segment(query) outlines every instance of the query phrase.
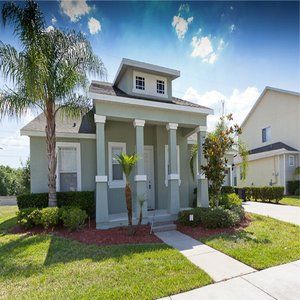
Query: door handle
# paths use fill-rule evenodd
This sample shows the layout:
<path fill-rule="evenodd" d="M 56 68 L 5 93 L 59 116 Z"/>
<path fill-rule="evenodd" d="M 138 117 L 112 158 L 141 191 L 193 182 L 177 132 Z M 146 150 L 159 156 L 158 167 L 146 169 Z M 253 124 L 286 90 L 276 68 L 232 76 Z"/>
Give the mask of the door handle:
<path fill-rule="evenodd" d="M 149 189 L 151 189 L 151 182 L 149 180 Z"/>

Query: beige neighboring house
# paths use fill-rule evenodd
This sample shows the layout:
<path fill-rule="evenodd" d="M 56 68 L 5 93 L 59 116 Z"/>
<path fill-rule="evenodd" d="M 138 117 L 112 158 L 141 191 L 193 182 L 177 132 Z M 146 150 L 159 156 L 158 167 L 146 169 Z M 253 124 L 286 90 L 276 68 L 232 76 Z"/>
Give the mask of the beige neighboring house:
<path fill-rule="evenodd" d="M 247 146 L 249 150 L 249 162 L 248 166 L 247 177 L 245 181 L 241 180 L 240 168 L 241 158 L 235 157 L 236 175 L 236 182 L 237 186 L 265 186 L 269 185 L 284 186 L 286 191 L 286 182 L 297 179 L 294 174 L 295 168 L 299 166 L 300 152 L 300 93 L 288 91 L 270 87 L 266 87 L 241 125 L 242 131 L 241 139 Z"/>

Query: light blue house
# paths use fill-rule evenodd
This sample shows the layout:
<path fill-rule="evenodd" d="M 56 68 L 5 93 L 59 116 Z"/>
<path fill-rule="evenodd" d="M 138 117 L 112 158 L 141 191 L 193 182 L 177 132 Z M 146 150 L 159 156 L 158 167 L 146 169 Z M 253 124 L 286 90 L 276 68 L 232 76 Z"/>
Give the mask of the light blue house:
<path fill-rule="evenodd" d="M 174 220 L 181 209 L 191 206 L 194 187 L 198 186 L 197 202 L 199 206 L 208 206 L 208 193 L 207 180 L 199 173 L 195 182 L 192 178 L 189 168 L 190 149 L 188 143 L 188 137 L 196 132 L 199 146 L 198 165 L 204 164 L 201 142 L 205 136 L 207 115 L 214 112 L 210 109 L 172 96 L 172 81 L 180 76 L 180 71 L 127 59 L 123 59 L 112 84 L 105 82 L 92 81 L 89 92 L 95 108 L 81 119 L 68 120 L 57 117 L 57 191 L 78 190 L 96 190 L 96 220 L 97 228 L 107 228 L 127 224 L 126 207 L 124 192 L 125 178 L 114 156 L 122 152 L 138 154 L 140 158 L 131 177 L 133 192 L 134 222 L 136 222 L 140 207 L 137 199 L 141 197 L 147 198 L 143 208 L 144 222 L 148 221 L 155 212 L 156 220 Z M 41 115 L 21 129 L 21 134 L 30 136 L 31 184 L 31 191 L 35 193 L 47 191 L 47 156 L 45 138 L 45 117 Z"/>

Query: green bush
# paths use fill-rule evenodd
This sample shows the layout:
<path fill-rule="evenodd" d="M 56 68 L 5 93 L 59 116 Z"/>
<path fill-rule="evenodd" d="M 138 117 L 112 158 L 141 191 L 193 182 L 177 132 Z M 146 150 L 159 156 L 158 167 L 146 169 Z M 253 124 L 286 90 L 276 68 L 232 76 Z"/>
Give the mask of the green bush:
<path fill-rule="evenodd" d="M 222 194 L 219 203 L 219 205 L 222 206 L 227 209 L 230 209 L 236 206 L 241 206 L 242 204 L 242 200 L 234 193 L 230 193 L 232 194 Z"/>
<path fill-rule="evenodd" d="M 34 220 L 32 219 L 31 214 L 37 209 L 35 208 L 25 208 L 27 209 L 22 209 L 17 212 L 17 223 L 21 226 L 27 229 L 31 228 L 35 226 Z"/>
<path fill-rule="evenodd" d="M 300 195 L 300 189 L 296 189 L 294 193 L 294 195 L 297 195 L 295 196 Z"/>
<path fill-rule="evenodd" d="M 74 192 L 57 192 L 57 201 L 58 207 L 69 206 L 78 207 L 85 211 L 91 218 L 95 217 L 95 196 L 93 191 L 76 191 Z M 18 208 L 20 209 L 32 207 L 39 208 L 44 208 L 48 206 L 48 193 L 40 193 L 38 194 L 26 194 L 18 195 L 17 200 Z"/>
<path fill-rule="evenodd" d="M 235 193 L 235 191 L 234 187 L 230 186 L 222 186 L 221 191 L 222 194 L 231 194 Z"/>
<path fill-rule="evenodd" d="M 87 215 L 85 211 L 80 209 L 80 208 L 75 207 L 72 207 L 68 208 L 63 208 L 61 213 L 60 214 L 63 225 L 71 230 L 76 230 L 81 229 L 84 225 L 86 218 L 87 220 Z"/>
<path fill-rule="evenodd" d="M 266 186 L 264 187 L 246 187 L 244 188 L 246 192 L 246 197 L 247 201 L 253 200 L 255 201 L 272 202 L 279 203 L 279 201 L 283 198 L 284 194 L 284 187 L 278 186 Z"/>
<path fill-rule="evenodd" d="M 40 222 L 42 226 L 46 229 L 51 228 L 53 228 L 58 225 L 59 221 L 59 208 L 57 207 L 46 207 L 48 208 L 43 208 L 41 211 L 41 215 Z"/>
<path fill-rule="evenodd" d="M 193 226 L 197 226 L 202 223 L 201 218 L 201 217 L 204 213 L 210 209 L 211 208 L 205 208 L 197 207 L 192 209 L 179 212 L 178 218 L 178 222 L 183 225 Z M 193 215 L 193 221 L 190 221 L 189 219 L 190 215 Z"/>
<path fill-rule="evenodd" d="M 287 193 L 290 195 L 295 195 L 295 191 L 298 189 L 300 189 L 300 180 L 295 180 L 293 181 L 287 181 Z"/>

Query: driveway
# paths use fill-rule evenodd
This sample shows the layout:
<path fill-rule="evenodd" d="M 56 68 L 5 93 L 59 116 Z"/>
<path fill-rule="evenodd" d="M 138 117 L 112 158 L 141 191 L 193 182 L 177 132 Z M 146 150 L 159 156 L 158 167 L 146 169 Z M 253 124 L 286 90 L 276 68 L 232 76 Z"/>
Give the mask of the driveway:
<path fill-rule="evenodd" d="M 257 272 L 220 282 L 183 293 L 164 298 L 162 299 L 181 300 L 193 299 L 210 300 L 237 300 L 241 299 L 246 300 L 251 300 L 255 299 L 260 300 L 270 300 L 274 299 L 285 300 L 296 300 L 300 299 L 300 260 L 295 262 L 290 263 L 274 267 Z"/>
<path fill-rule="evenodd" d="M 284 205 L 267 203 L 255 202 L 248 201 L 243 204 L 243 206 L 247 212 L 249 212 L 263 215 L 278 219 L 286 222 L 293 223 L 300 226 L 300 207 Z"/>
<path fill-rule="evenodd" d="M 16 196 L 0 196 L 0 206 L 5 206 L 10 205 L 8 206 L 13 205 L 17 205 L 17 203 Z"/>

